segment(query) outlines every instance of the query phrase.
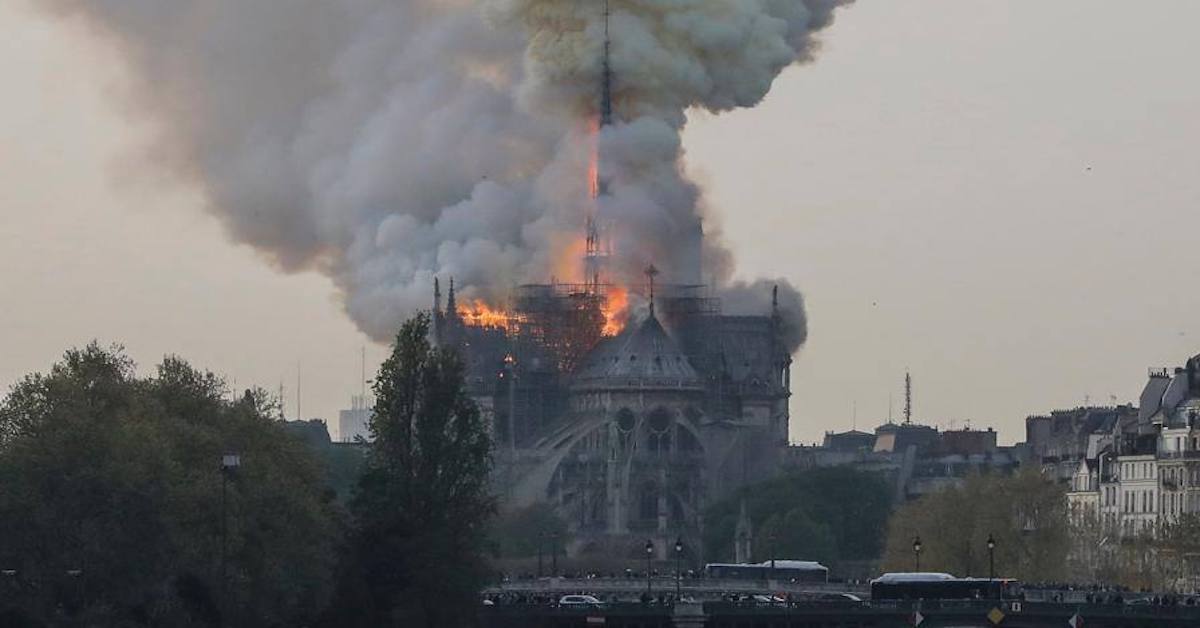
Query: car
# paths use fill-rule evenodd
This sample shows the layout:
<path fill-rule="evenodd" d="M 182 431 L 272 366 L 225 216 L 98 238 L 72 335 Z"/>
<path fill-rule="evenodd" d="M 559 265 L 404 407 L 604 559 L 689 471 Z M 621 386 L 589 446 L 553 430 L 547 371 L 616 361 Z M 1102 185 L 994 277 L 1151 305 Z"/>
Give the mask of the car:
<path fill-rule="evenodd" d="M 854 602 L 862 602 L 861 598 L 853 594 L 844 592 L 831 592 L 820 595 L 818 599 L 822 601 Z"/>
<path fill-rule="evenodd" d="M 589 595 L 576 595 L 563 595 L 558 602 L 559 606 L 574 607 L 586 607 L 599 608 L 604 605 L 600 600 L 593 596 Z"/>

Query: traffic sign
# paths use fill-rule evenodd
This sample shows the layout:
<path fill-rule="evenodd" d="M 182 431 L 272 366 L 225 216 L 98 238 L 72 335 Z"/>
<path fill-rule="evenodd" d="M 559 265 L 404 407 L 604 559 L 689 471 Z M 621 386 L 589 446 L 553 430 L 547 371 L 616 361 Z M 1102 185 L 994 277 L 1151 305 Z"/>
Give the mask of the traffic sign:
<path fill-rule="evenodd" d="M 1071 628 L 1083 628 L 1084 624 L 1083 618 L 1076 612 L 1068 621 L 1068 623 Z"/>
<path fill-rule="evenodd" d="M 998 625 L 1002 622 L 1006 615 L 997 607 L 993 607 L 986 616 L 991 621 L 993 625 Z"/>
<path fill-rule="evenodd" d="M 916 611 L 911 615 L 910 620 L 913 626 L 916 627 L 921 625 L 925 618 L 919 611 Z"/>

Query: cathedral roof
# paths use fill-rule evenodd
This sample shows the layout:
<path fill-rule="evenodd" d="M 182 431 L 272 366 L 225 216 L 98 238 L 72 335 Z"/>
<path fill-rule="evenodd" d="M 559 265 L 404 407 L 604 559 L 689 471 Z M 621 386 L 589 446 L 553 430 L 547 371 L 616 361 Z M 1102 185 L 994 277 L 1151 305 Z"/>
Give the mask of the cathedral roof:
<path fill-rule="evenodd" d="M 655 316 L 652 314 L 637 325 L 628 327 L 621 334 L 598 345 L 585 359 L 575 378 L 577 386 L 589 387 L 696 388 L 701 386 L 701 377 Z"/>

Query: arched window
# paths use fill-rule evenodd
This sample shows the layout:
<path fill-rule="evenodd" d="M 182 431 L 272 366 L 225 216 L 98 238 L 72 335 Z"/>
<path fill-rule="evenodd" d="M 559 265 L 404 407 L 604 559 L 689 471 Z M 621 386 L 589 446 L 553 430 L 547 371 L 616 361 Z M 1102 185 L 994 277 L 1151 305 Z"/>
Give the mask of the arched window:
<path fill-rule="evenodd" d="M 633 412 L 628 408 L 621 408 L 616 415 L 618 429 L 623 432 L 629 432 L 634 429 L 636 422 Z"/>
<path fill-rule="evenodd" d="M 664 453 L 670 451 L 672 420 L 671 413 L 665 408 L 660 406 L 653 409 L 647 418 L 646 427 L 647 449 L 653 452 Z"/>
<path fill-rule="evenodd" d="M 627 408 L 621 408 L 616 414 L 614 423 L 616 428 L 615 441 L 615 446 L 612 451 L 615 455 L 618 451 L 622 452 L 636 448 L 633 434 L 636 424 L 636 420 L 632 411 Z"/>

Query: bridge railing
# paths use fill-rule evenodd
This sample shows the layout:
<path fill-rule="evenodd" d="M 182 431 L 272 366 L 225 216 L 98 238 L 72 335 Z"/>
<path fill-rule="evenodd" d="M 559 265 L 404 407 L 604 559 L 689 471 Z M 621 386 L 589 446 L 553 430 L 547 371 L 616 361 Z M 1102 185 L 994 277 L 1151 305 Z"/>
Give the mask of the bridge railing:
<path fill-rule="evenodd" d="M 868 586 L 843 583 L 797 582 L 777 580 L 766 581 L 761 580 L 699 578 L 682 578 L 679 583 L 681 590 L 689 593 L 702 592 L 719 592 L 752 594 L 759 593 L 803 593 L 846 592 L 864 595 L 870 590 Z M 559 591 L 584 591 L 600 593 L 639 592 L 647 590 L 647 580 L 643 578 L 568 578 L 559 577 L 525 580 L 513 580 L 496 584 L 485 589 L 485 593 L 519 592 L 524 593 L 545 593 Z M 654 593 L 671 593 L 675 591 L 676 581 L 674 577 L 659 576 L 651 579 L 650 588 Z"/>

